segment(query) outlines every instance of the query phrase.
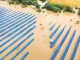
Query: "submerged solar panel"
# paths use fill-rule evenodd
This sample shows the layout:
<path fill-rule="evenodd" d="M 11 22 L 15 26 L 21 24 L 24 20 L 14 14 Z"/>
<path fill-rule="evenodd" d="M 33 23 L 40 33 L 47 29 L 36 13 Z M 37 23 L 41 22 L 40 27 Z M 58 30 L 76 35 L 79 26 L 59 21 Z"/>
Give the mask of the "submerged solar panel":
<path fill-rule="evenodd" d="M 29 13 L 22 13 L 23 12 L 13 11 L 14 10 L 7 9 L 3 7 L 0 7 L 0 60 L 6 60 L 7 59 L 7 60 L 10 59 L 10 60 L 16 60 L 17 59 L 17 60 L 26 60 L 26 58 L 28 58 L 28 56 L 33 55 L 32 57 L 30 57 L 31 58 L 33 57 L 34 58 L 35 57 L 36 59 L 39 59 L 39 58 L 37 58 L 37 56 L 40 56 L 38 55 L 36 56 L 36 57 L 34 56 L 35 55 L 35 53 L 38 54 L 37 52 L 41 52 L 42 50 L 41 48 L 43 47 L 41 45 L 37 45 L 41 50 L 40 50 L 36 52 L 37 49 L 35 47 L 33 47 L 34 44 L 32 44 L 36 39 L 35 39 L 36 32 L 34 31 L 37 27 L 41 28 L 39 26 L 36 25 L 37 22 L 36 22 L 36 19 L 37 17 L 34 15 L 33 14 L 29 14 Z M 80 36 L 78 36 L 78 39 L 75 39 L 75 36 L 77 35 L 77 30 L 74 29 L 74 30 L 71 28 L 74 27 L 71 25 L 71 26 L 67 26 L 67 24 L 64 25 L 63 27 L 62 24 L 58 24 L 57 22 L 56 23 L 49 24 L 50 25 L 50 30 L 49 30 L 50 34 L 48 36 L 49 39 L 48 40 L 50 40 L 50 41 L 48 41 L 50 44 L 49 44 L 50 46 L 48 46 L 51 52 L 52 51 L 52 53 L 50 57 L 49 60 L 56 60 L 57 57 L 58 57 L 58 54 L 61 54 L 59 55 L 60 57 L 59 57 L 59 60 L 65 60 L 65 59 L 67 55 L 70 55 L 67 53 L 70 51 L 69 49 L 71 49 L 71 45 L 73 43 L 74 40 L 76 40 L 75 45 L 74 45 L 74 48 L 72 48 L 73 49 L 72 53 L 70 53 L 71 54 L 71 56 L 69 56 L 70 57 L 69 59 L 71 60 L 75 60 L 75 57 L 79 47 L 79 43 L 80 43 Z M 38 39 L 37 40 L 38 40 L 38 43 L 39 41 L 42 42 L 42 41 L 40 41 L 40 39 L 39 38 L 42 38 L 42 36 L 44 36 L 44 33 L 46 33 L 44 32 L 44 28 L 42 29 L 43 33 L 40 33 L 43 34 L 41 37 L 38 37 L 37 35 L 36 37 L 38 37 Z M 46 51 L 44 50 L 47 47 L 43 48 L 44 51 L 43 52 L 45 53 L 44 51 Z M 31 53 L 32 50 L 34 52 L 34 54 Z M 46 42 L 45 41 L 43 45 L 45 45 Z M 29 50 L 28 47 L 32 47 Z M 64 44 L 67 45 L 64 47 Z M 65 44 L 66 41 L 68 42 Z M 63 49 L 63 46 L 65 49 Z M 43 53 L 41 53 L 41 56 Z M 61 51 L 61 50 L 63 50 Z M 41 24 L 40 24 L 41 25 Z M 67 28 L 66 28 L 67 27 Z M 41 31 L 41 30 L 40 30 Z M 39 35 L 39 34 L 38 34 Z M 45 37 L 46 38 L 46 37 Z M 38 39 L 39 39 L 39 40 Z M 44 39 L 43 39 L 44 40 Z M 37 42 L 36 42 L 37 43 Z M 35 44 L 36 45 L 36 44 Z M 41 48 L 40 48 L 41 47 Z M 35 51 L 34 51 L 35 50 Z M 45 58 L 46 58 L 46 57 Z"/>
<path fill-rule="evenodd" d="M 8 10 L 9 9 L 3 8 L 3 7 L 0 7 L 0 54 L 1 54 L 0 60 L 3 60 L 9 56 L 11 57 L 11 54 L 13 54 L 14 53 L 14 55 L 12 57 L 11 60 L 13 60 L 22 53 L 21 52 L 23 52 L 28 46 L 30 46 L 34 40 L 34 37 L 33 36 L 34 36 L 34 31 L 33 31 L 36 28 L 36 20 L 35 19 L 38 18 L 34 15 L 28 13 L 26 15 L 25 13 L 17 12 L 12 10 Z M 27 57 L 27 55 L 29 55 L 30 53 L 29 51 L 26 51 L 25 54 L 24 54 L 20 57 L 21 58 L 21 60 L 24 60 Z M 17 51 L 17 53 L 15 54 L 15 51 Z M 23 46 L 24 43 L 26 44 Z M 20 47 L 20 46 L 23 46 L 23 47 Z M 28 40 L 28 42 L 26 42 Z M 21 48 L 19 49 L 19 47 Z M 18 48 L 19 50 L 17 50 Z M 25 42 L 26 42 L 26 43 Z M 6 52 L 6 53 L 5 53 Z M 5 53 L 5 54 L 4 53 Z"/>
<path fill-rule="evenodd" d="M 65 25 L 55 38 L 53 38 L 60 27 L 60 24 L 58 27 L 57 26 L 55 30 L 54 28 L 56 24 L 53 24 L 50 29 L 51 33 L 49 38 L 51 39 L 50 43 L 50 47 L 51 49 L 56 46 L 57 41 L 59 40 L 61 36 L 62 35 L 62 36 L 63 36 L 61 41 L 60 41 L 58 46 L 57 46 L 50 59 L 51 60 L 57 60 L 54 58 L 57 58 L 57 56 L 62 48 L 62 47 L 64 43 L 67 39 L 67 38 L 71 31 L 72 26 L 70 26 L 68 30 L 67 30 L 65 35 L 63 35 L 61 34 L 63 34 L 63 31 L 64 33 L 66 29 L 66 25 Z M 72 42 L 73 42 L 74 39 L 76 34 L 76 30 L 73 31 L 75 32 L 73 32 L 67 45 L 63 52 L 62 52 L 60 60 L 65 60 L 65 58 L 67 54 L 69 49 L 72 49 L 70 47 Z M 78 40 L 76 38 L 77 41 L 75 46 L 74 49 L 73 54 L 72 52 L 70 60 L 74 60 L 75 56 L 76 56 L 77 50 L 79 46 L 80 41 L 80 37 L 79 35 Z"/>

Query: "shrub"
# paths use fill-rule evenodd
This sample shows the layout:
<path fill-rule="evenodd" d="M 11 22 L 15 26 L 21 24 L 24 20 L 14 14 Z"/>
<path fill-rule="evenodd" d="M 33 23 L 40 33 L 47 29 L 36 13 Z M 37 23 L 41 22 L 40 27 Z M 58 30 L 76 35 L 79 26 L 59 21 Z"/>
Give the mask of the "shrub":
<path fill-rule="evenodd" d="M 61 12 L 61 9 L 53 4 L 52 4 L 48 2 L 45 6 L 45 8 L 54 12 Z"/>
<path fill-rule="evenodd" d="M 19 0 L 8 0 L 9 4 L 20 4 Z"/>
<path fill-rule="evenodd" d="M 47 0 L 41 0 L 39 1 L 45 2 Z"/>
<path fill-rule="evenodd" d="M 79 16 L 80 14 L 80 9 L 79 7 L 78 14 Z"/>
<path fill-rule="evenodd" d="M 27 5 L 21 5 L 22 9 L 23 8 L 27 7 Z"/>
<path fill-rule="evenodd" d="M 22 2 L 20 2 L 24 5 L 26 4 L 29 5 L 34 5 L 36 2 L 36 0 L 22 0 Z"/>
<path fill-rule="evenodd" d="M 68 12 L 75 13 L 73 10 L 73 8 L 69 6 L 65 6 L 58 4 L 53 4 L 48 2 L 44 7 L 41 8 L 43 9 L 47 8 L 45 9 L 55 12 L 61 12 L 62 9 L 64 12 Z M 39 11 L 42 11 L 40 10 L 40 6 L 37 1 L 38 0 L 8 0 L 9 4 L 22 4 L 23 7 L 26 7 L 28 5 L 35 5 L 37 9 L 38 7 Z M 78 15 L 80 15 L 80 10 L 80 8 L 74 7 L 77 9 L 79 9 L 78 11 Z M 48 1 L 46 0 L 39 0 L 43 2 Z"/>
<path fill-rule="evenodd" d="M 14 4 L 14 0 L 8 0 L 9 4 Z"/>
<path fill-rule="evenodd" d="M 76 21 L 76 24 L 80 24 L 80 21 Z"/>
<path fill-rule="evenodd" d="M 20 3 L 24 5 L 34 5 L 36 1 L 37 0 L 9 0 L 9 3 L 11 4 L 14 3 L 12 4 L 16 3 L 14 4 L 20 4 Z"/>
<path fill-rule="evenodd" d="M 64 6 L 63 8 L 64 12 L 71 12 L 72 13 L 73 12 L 73 8 L 68 6 Z"/>
<path fill-rule="evenodd" d="M 38 9 L 37 12 L 41 12 L 41 9 Z"/>
<path fill-rule="evenodd" d="M 52 4 L 55 6 L 61 9 L 63 9 L 63 6 L 59 4 Z"/>
<path fill-rule="evenodd" d="M 40 5 L 36 2 L 35 4 L 36 8 L 40 9 Z"/>

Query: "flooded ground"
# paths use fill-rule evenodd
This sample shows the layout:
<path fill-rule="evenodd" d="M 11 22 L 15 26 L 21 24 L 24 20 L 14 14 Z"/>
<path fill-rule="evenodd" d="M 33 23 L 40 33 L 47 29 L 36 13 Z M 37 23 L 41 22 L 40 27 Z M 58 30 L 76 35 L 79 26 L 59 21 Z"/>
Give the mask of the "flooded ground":
<path fill-rule="evenodd" d="M 35 24 L 36 28 L 32 31 L 34 34 L 35 35 L 22 44 L 15 50 L 10 54 L 6 56 L 7 53 L 11 51 L 11 49 L 12 49 L 17 46 L 20 42 L 28 36 L 27 34 L 26 37 L 19 39 L 21 40 L 17 42 L 6 50 L 1 54 L 0 55 L 0 59 L 4 57 L 5 56 L 4 60 L 5 59 L 6 60 L 10 60 L 13 56 L 17 56 L 15 58 L 15 60 L 20 60 L 23 55 L 25 55 L 25 52 L 29 51 L 30 54 L 24 59 L 27 60 L 51 60 L 49 59 L 54 60 L 50 58 L 55 55 L 54 54 L 54 53 L 56 54 L 54 58 L 56 60 L 60 60 L 62 57 L 63 56 L 64 58 L 63 54 L 67 46 L 69 45 L 69 48 L 66 54 L 65 59 L 66 60 L 71 60 L 71 58 L 74 58 L 74 60 L 79 60 L 80 58 L 80 54 L 79 56 L 80 52 L 80 43 L 77 43 L 78 39 L 80 34 L 80 24 L 76 24 L 76 20 L 80 20 L 80 17 L 75 14 L 69 13 L 65 13 L 61 14 L 57 13 L 57 14 L 50 11 L 46 11 L 45 13 L 41 12 L 36 12 L 36 9 L 32 6 L 26 7 L 28 8 L 23 8 L 19 5 L 10 5 L 6 2 L 4 2 L 0 1 L 0 6 L 10 10 L 10 9 L 14 11 L 22 12 L 23 13 L 35 15 L 37 18 L 35 19 L 36 23 Z M 31 45 L 24 49 L 20 54 L 16 55 L 19 51 L 21 48 L 25 46 L 25 44 L 29 42 L 33 37 L 34 39 L 34 40 L 31 44 Z M 4 46 L 0 47 L 0 51 L 1 51 L 14 41 L 15 39 L 19 38 L 19 36 L 14 39 L 6 43 Z M 55 40 L 57 39 L 55 38 L 58 38 L 55 44 L 52 48 L 50 48 L 51 44 L 49 43 Z M 13 36 L 12 34 L 11 36 L 6 38 L 6 39 L 3 40 L 5 41 L 0 42 L 0 46 L 1 45 Z M 4 36 L 0 37 L 0 40 L 6 36 L 13 31 L 9 31 L 11 32 L 5 34 Z M 63 34 L 60 33 L 65 25 L 66 25 L 66 26 L 63 32 L 61 33 Z M 71 26 L 72 26 L 69 32 L 67 32 L 70 27 Z M 7 32 L 10 29 L 12 29 L 10 28 L 12 27 L 6 29 Z M 71 42 L 72 41 L 70 45 L 68 44 L 70 40 L 71 39 Z M 72 35 L 75 35 L 73 34 L 76 29 L 76 31 L 75 36 Z M 76 49 L 78 50 L 75 50 L 75 46 L 78 48 Z M 73 51 L 76 51 L 76 54 L 72 54 L 75 52 Z M 52 26 L 55 24 L 54 29 Z M 62 45 L 60 44 L 62 40 L 62 43 L 63 41 Z M 58 51 L 58 47 L 62 47 L 59 49 Z M 64 38 L 65 35 L 66 35 L 68 36 Z M 71 36 L 75 37 L 72 39 L 70 38 L 73 37 Z M 57 27 L 60 25 L 60 26 L 58 29 Z M 59 35 L 60 35 L 60 37 L 56 37 Z M 52 35 L 52 38 L 49 37 Z M 25 27 L 21 28 L 21 31 L 23 28 Z M 29 25 L 24 26 L 26 27 Z M 7 21 L 6 25 L 8 23 Z M 3 32 L 2 33 L 6 32 L 5 31 Z M 20 34 L 23 35 L 23 34 L 24 33 Z M 9 15 L 8 12 L 7 14 Z M 3 29 L 5 28 L 4 26 Z M 76 56 L 71 56 L 74 55 Z M 0 23 L 2 23 L 1 21 Z M 3 25 L 5 25 L 4 23 Z M 14 24 L 13 26 L 15 26 Z M 18 28 L 17 26 L 16 28 Z M 17 32 L 19 32 L 18 30 Z M 24 32 L 25 34 L 25 31 Z M 66 34 L 67 33 L 69 34 Z M 76 45 L 77 44 L 77 46 Z"/>

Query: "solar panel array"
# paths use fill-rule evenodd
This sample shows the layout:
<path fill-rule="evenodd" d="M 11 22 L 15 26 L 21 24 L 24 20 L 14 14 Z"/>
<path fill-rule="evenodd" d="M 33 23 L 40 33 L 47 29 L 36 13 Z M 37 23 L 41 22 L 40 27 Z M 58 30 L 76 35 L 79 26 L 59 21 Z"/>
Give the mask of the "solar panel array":
<path fill-rule="evenodd" d="M 57 23 L 53 24 L 50 28 L 51 33 L 49 38 L 51 39 L 50 46 L 51 49 L 55 46 L 57 42 L 63 33 L 63 31 L 64 33 L 66 29 L 66 25 L 63 27 L 55 38 L 53 38 L 59 29 L 60 29 L 61 25 L 61 24 L 54 29 L 54 28 L 56 24 Z M 62 48 L 63 45 L 67 38 L 70 33 L 71 32 L 72 32 L 71 30 L 72 26 L 70 26 L 66 32 L 66 33 L 63 37 L 59 44 L 56 48 L 52 55 L 51 59 L 49 60 L 55 60 L 55 59 Z M 76 34 L 76 30 L 73 31 L 72 36 L 69 37 L 71 37 L 65 49 L 62 53 L 61 58 L 60 56 L 60 60 L 65 60 L 65 58 L 69 49 L 70 49 L 71 43 L 72 43 L 74 39 Z M 80 35 L 77 40 L 76 38 L 77 41 L 73 52 L 71 56 L 70 60 L 74 60 L 77 50 L 79 46 L 80 40 Z"/>
<path fill-rule="evenodd" d="M 36 20 L 36 16 L 35 16 L 31 14 L 27 14 L 19 12 L 18 12 L 11 10 L 6 9 L 2 7 L 0 7 L 0 53 L 1 55 L 0 60 L 4 60 L 7 56 L 11 57 L 10 56 L 13 52 L 14 54 L 16 50 L 19 49 L 17 53 L 10 59 L 13 60 L 19 55 L 26 49 L 27 49 L 28 46 L 31 45 L 31 44 L 34 40 L 34 32 L 33 31 L 36 27 L 35 23 L 36 24 L 35 18 Z M 21 60 L 24 60 L 27 56 L 27 54 L 28 56 L 30 52 L 28 51 L 24 52 L 26 53 L 21 57 Z M 25 44 L 25 45 L 22 44 L 26 43 Z M 26 41 L 29 40 L 28 42 Z M 22 46 L 24 47 L 19 47 Z"/>
<path fill-rule="evenodd" d="M 14 11 L 9 9 L 9 10 L 5 8 L 1 7 L 0 8 L 0 60 L 4 60 L 8 57 L 12 57 L 11 58 L 10 60 L 15 60 L 18 56 L 20 59 L 21 60 L 25 60 L 30 53 L 30 51 L 25 51 L 27 52 L 23 53 L 24 50 L 27 50 L 27 47 L 29 47 L 35 39 L 34 38 L 35 33 L 34 35 L 34 30 L 36 27 L 36 18 L 38 18 L 34 15 L 27 13 L 27 14 L 20 12 Z M 57 26 L 56 27 L 57 23 L 55 23 L 51 25 L 50 30 L 51 33 L 49 37 L 51 41 L 50 42 L 50 49 L 54 48 L 55 46 L 57 47 L 56 48 L 53 53 L 50 59 L 51 60 L 55 60 L 55 59 L 59 53 L 63 46 L 63 45 L 67 39 L 67 38 L 69 35 L 71 31 L 72 27 L 73 26 L 68 27 L 68 29 L 66 29 L 67 24 L 66 26 L 65 24 L 61 30 L 60 29 L 60 26 L 61 28 L 62 24 L 60 24 Z M 77 33 L 76 34 L 76 30 L 74 30 L 70 37 L 69 41 L 66 46 L 63 52 L 62 53 L 61 58 L 60 56 L 60 60 L 65 60 L 65 58 L 71 46 L 72 42 L 73 42 L 75 37 Z M 72 52 L 70 60 L 74 60 L 75 57 L 79 46 L 80 41 L 80 37 L 79 35 L 77 40 L 76 38 L 77 41 L 74 48 L 73 53 Z M 60 38 L 65 31 L 66 31 L 65 36 L 64 34 L 61 40 Z M 59 44 L 56 46 L 57 42 L 59 41 Z M 55 38 L 55 35 L 57 32 L 57 36 Z M 58 31 L 59 29 L 60 31 L 59 33 Z"/>

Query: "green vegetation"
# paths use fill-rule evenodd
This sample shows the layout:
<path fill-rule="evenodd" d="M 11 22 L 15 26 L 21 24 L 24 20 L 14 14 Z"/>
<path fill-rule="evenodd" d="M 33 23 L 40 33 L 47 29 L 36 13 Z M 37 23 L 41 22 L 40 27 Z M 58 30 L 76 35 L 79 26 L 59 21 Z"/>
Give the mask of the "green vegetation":
<path fill-rule="evenodd" d="M 66 12 L 74 13 L 73 8 L 69 6 L 65 6 L 58 4 L 53 4 L 49 2 L 43 7 L 42 8 L 42 9 L 46 9 L 51 11 L 60 13 L 61 11 Z M 9 4 L 22 4 L 23 7 L 27 7 L 27 5 L 33 5 L 37 8 L 40 13 L 41 9 L 40 11 L 40 5 L 39 5 L 37 0 L 8 0 Z M 78 9 L 78 15 L 80 15 L 80 8 L 76 8 Z M 42 1 L 43 3 L 47 0 L 39 0 Z"/>
<path fill-rule="evenodd" d="M 52 4 L 48 2 L 44 7 L 49 10 L 53 11 L 54 12 L 61 12 L 61 9 L 58 5 Z"/>
<path fill-rule="evenodd" d="M 63 8 L 64 12 L 69 12 L 73 13 L 73 8 L 68 6 L 64 6 Z"/>
<path fill-rule="evenodd" d="M 55 6 L 61 9 L 63 9 L 63 6 L 59 4 L 52 4 Z"/>
<path fill-rule="evenodd" d="M 23 5 L 27 5 L 25 4 L 30 5 L 35 5 L 36 1 L 37 0 L 21 0 L 21 2 Z"/>
<path fill-rule="evenodd" d="M 78 15 L 80 15 L 80 8 L 78 11 Z"/>
<path fill-rule="evenodd" d="M 14 4 L 14 0 L 8 0 L 9 4 Z"/>
<path fill-rule="evenodd" d="M 80 24 L 80 21 L 76 21 L 76 24 Z"/>
<path fill-rule="evenodd" d="M 14 3 L 18 4 L 29 5 L 34 5 L 36 2 L 36 0 L 8 0 L 9 4 L 14 4 Z"/>
<path fill-rule="evenodd" d="M 72 13 L 73 12 L 73 8 L 68 6 L 64 6 L 57 4 L 52 4 L 48 2 L 45 7 L 46 9 L 56 12 L 61 12 L 63 10 L 65 12 L 71 12 Z"/>
<path fill-rule="evenodd" d="M 36 8 L 40 9 L 40 5 L 36 2 L 35 4 Z"/>
<path fill-rule="evenodd" d="M 45 2 L 47 0 L 41 0 L 39 1 Z"/>

